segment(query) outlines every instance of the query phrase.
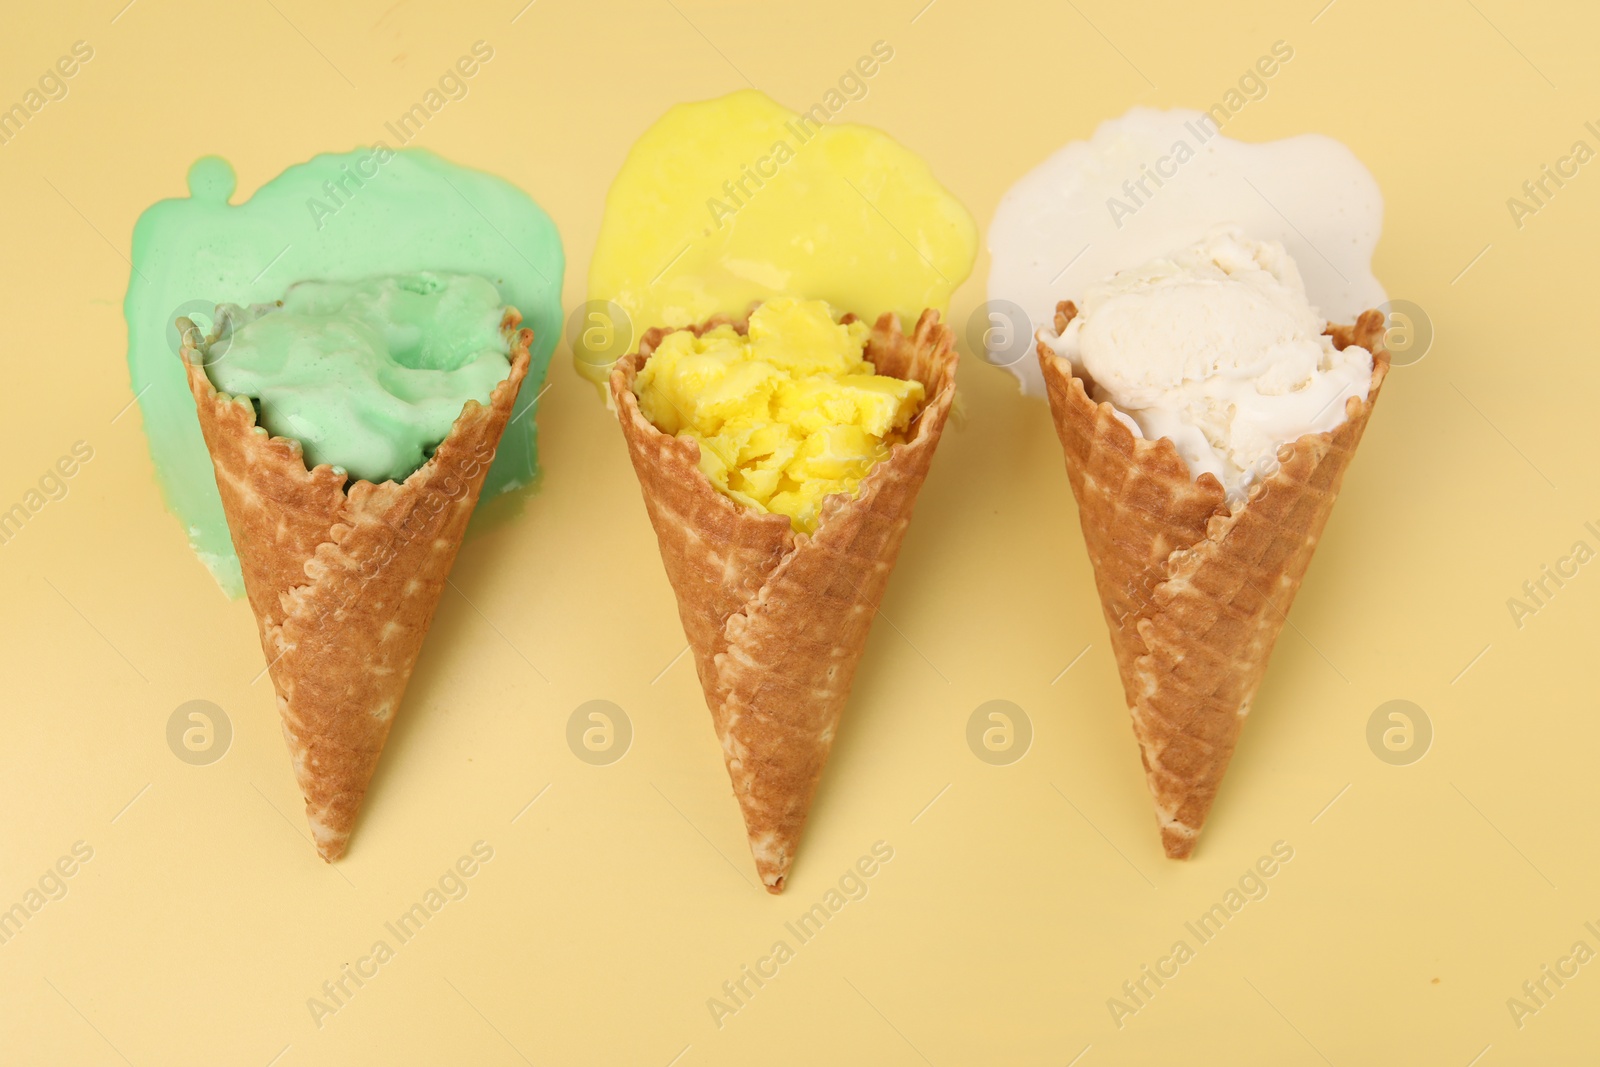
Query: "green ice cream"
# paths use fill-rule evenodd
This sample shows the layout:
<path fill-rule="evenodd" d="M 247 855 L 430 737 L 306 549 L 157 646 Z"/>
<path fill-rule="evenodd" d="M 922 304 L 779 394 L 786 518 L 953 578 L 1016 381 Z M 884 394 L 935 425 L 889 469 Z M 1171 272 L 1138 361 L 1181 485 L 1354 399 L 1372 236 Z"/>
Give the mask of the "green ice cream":
<path fill-rule="evenodd" d="M 206 370 L 219 391 L 257 401 L 259 423 L 274 435 L 300 441 L 308 467 L 327 463 L 367 482 L 401 481 L 421 466 L 449 431 L 469 398 L 486 404 L 493 389 L 509 372 L 508 344 L 500 329 L 504 308 L 494 284 L 474 275 L 421 272 L 349 282 L 304 281 L 289 288 L 279 307 L 248 309 L 226 304 L 218 313 L 232 327 L 226 339 L 213 346 Z"/>
<path fill-rule="evenodd" d="M 559 301 L 564 265 L 561 243 L 552 221 L 528 195 L 505 180 L 451 163 L 422 149 L 393 150 L 381 144 L 354 152 L 322 155 L 289 168 L 239 203 L 232 203 L 236 177 L 227 162 L 211 156 L 195 163 L 188 175 L 189 197 L 161 201 L 144 212 L 133 231 L 131 276 L 126 301 L 131 391 L 138 398 L 159 484 L 197 552 L 230 596 L 242 594 L 242 579 L 178 350 L 177 317 L 188 317 L 210 333 L 216 306 L 269 304 L 283 297 L 290 283 L 305 278 L 347 282 L 428 271 L 480 276 L 498 289 L 498 306 L 515 306 L 534 333 L 530 368 L 482 489 L 482 500 L 532 482 L 536 474 L 535 419 L 529 412 L 539 394 L 563 320 Z"/>

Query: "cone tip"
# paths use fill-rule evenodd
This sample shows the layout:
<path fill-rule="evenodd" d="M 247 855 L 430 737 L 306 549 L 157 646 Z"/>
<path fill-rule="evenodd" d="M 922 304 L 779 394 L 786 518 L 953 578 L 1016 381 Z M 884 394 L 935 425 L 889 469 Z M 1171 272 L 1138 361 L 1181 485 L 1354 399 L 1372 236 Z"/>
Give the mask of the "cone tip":
<path fill-rule="evenodd" d="M 1186 860 L 1191 856 L 1196 842 L 1196 835 L 1192 833 L 1185 834 L 1177 832 L 1170 828 L 1164 827 L 1162 831 L 1162 842 L 1166 855 L 1169 859 Z"/>
<path fill-rule="evenodd" d="M 318 832 L 320 828 L 313 824 L 313 832 L 316 849 L 325 862 L 332 863 L 342 858 L 346 853 L 350 838 L 348 834 L 340 834 L 324 836 Z"/>

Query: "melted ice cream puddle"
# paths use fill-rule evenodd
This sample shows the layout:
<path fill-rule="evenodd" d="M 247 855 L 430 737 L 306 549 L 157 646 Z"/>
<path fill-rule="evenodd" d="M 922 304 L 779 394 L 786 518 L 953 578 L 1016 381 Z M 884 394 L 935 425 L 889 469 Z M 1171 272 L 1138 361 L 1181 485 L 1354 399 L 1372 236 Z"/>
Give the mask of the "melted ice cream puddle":
<path fill-rule="evenodd" d="M 951 293 L 969 274 L 976 255 L 978 228 L 967 211 L 934 176 L 928 163 L 878 129 L 844 122 L 824 123 L 791 111 L 755 90 L 742 90 L 713 100 L 675 105 L 636 142 L 611 186 L 588 278 L 591 302 L 611 302 L 623 311 L 624 329 L 611 329 L 610 310 L 574 338 L 577 371 L 598 384 L 606 381 L 612 363 L 650 326 L 684 327 L 720 314 L 739 319 L 757 302 L 784 296 L 821 299 L 872 324 L 883 312 L 894 312 L 909 331 L 925 307 L 946 314 Z"/>
<path fill-rule="evenodd" d="M 987 299 L 1019 305 L 1029 322 L 1012 324 L 1025 336 L 1051 324 L 1057 301 L 1080 298 L 1090 286 L 1197 241 L 1220 224 L 1237 223 L 1251 238 L 1281 242 L 1299 267 L 1310 303 L 1328 320 L 1345 324 L 1387 299 L 1370 266 L 1382 223 L 1382 198 L 1373 176 L 1342 143 L 1313 133 L 1259 145 L 1227 139 L 1200 111 L 1137 109 L 1101 124 L 1090 140 L 1069 143 L 1017 182 L 1002 199 L 987 235 L 992 260 Z M 1043 396 L 1043 380 L 1031 347 L 1012 344 L 989 353 L 991 362 L 1008 365 L 1026 392 Z"/>

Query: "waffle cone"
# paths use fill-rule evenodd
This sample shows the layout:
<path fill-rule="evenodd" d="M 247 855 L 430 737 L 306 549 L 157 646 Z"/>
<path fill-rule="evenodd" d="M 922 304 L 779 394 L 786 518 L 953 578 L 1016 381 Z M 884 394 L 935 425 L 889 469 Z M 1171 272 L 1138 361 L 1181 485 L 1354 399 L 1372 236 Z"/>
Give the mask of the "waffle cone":
<path fill-rule="evenodd" d="M 757 871 L 769 892 L 781 892 L 875 615 L 952 403 L 957 358 L 953 335 L 929 309 L 907 337 L 894 314 L 885 314 L 873 327 L 865 354 L 880 374 L 923 382 L 927 398 L 905 441 L 892 445 L 889 457 L 871 468 L 855 496 L 833 495 L 824 502 L 815 533 L 795 534 L 787 517 L 741 505 L 715 489 L 698 467 L 699 446 L 692 438 L 664 435 L 642 415 L 633 388 L 634 378 L 667 331 L 656 328 L 645 333 L 637 352 L 621 359 L 610 374 L 609 386 L 671 585 L 746 828 Z M 693 329 L 699 333 L 718 323 L 714 320 Z"/>
<path fill-rule="evenodd" d="M 1111 403 L 1094 403 L 1072 365 L 1040 341 L 1038 354 L 1136 736 L 1168 857 L 1188 858 L 1212 804 L 1273 649 L 1380 391 L 1390 360 L 1382 345 L 1384 317 L 1367 310 L 1355 325 L 1327 327 L 1338 349 L 1356 343 L 1374 353 L 1372 381 L 1366 400 L 1347 398 L 1345 422 L 1329 432 L 1306 435 L 1279 450 L 1279 468 L 1251 489 L 1247 502 L 1231 514 L 1221 483 L 1209 472 L 1194 478 L 1169 439 L 1139 439 L 1114 416 Z M 1058 335 L 1077 313 L 1074 304 L 1062 302 L 1054 320 Z"/>
<path fill-rule="evenodd" d="M 401 483 L 356 481 L 345 490 L 346 477 L 324 464 L 307 471 L 300 443 L 258 430 L 250 400 L 217 393 L 203 367 L 204 342 L 184 343 L 182 356 L 274 688 L 295 775 L 305 797 L 307 816 L 317 850 L 329 862 L 344 855 L 356 817 L 421 648 L 496 447 L 529 366 L 530 330 L 516 330 L 521 315 L 509 309 L 502 326 L 512 344 L 510 374 L 493 390 L 488 407 L 470 400 L 428 462 Z"/>

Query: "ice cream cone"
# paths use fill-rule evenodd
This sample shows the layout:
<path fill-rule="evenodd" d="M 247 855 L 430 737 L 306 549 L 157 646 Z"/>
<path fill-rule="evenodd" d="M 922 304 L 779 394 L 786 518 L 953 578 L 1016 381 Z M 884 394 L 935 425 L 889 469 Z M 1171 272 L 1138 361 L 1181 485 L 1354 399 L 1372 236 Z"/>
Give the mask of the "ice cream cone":
<path fill-rule="evenodd" d="M 886 314 L 874 325 L 864 354 L 880 374 L 923 382 L 928 400 L 900 443 L 867 474 L 855 496 L 833 495 L 824 502 L 818 527 L 812 535 L 793 532 L 789 517 L 741 505 L 715 489 L 698 467 L 699 446 L 692 438 L 663 435 L 642 413 L 633 390 L 634 378 L 667 331 L 654 328 L 645 334 L 637 352 L 618 361 L 608 381 L 735 792 L 741 807 L 758 873 L 769 892 L 781 893 L 871 626 L 952 403 L 957 359 L 953 335 L 929 309 L 907 337 L 894 314 Z"/>
<path fill-rule="evenodd" d="M 527 370 L 532 330 L 517 330 L 521 315 L 509 308 L 501 327 L 511 343 L 509 375 L 494 388 L 488 407 L 470 400 L 430 459 L 402 483 L 353 482 L 324 464 L 307 471 L 299 442 L 272 436 L 258 426 L 250 399 L 219 394 L 203 369 L 208 346 L 187 323 L 182 356 L 277 698 L 283 728 L 317 850 L 328 862 L 343 856 L 363 798 L 419 653 L 491 461 Z"/>
<path fill-rule="evenodd" d="M 1222 484 L 1208 472 L 1195 479 L 1169 439 L 1139 439 L 1114 416 L 1112 404 L 1093 402 L 1071 363 L 1040 341 L 1038 354 L 1130 712 L 1168 857 L 1187 858 L 1204 823 L 1275 644 L 1389 369 L 1382 313 L 1367 310 L 1353 327 L 1330 325 L 1326 331 L 1340 350 L 1353 343 L 1373 351 L 1373 376 L 1366 400 L 1347 398 L 1345 421 L 1329 432 L 1306 435 L 1278 450 L 1279 469 L 1251 488 L 1247 503 L 1231 514 Z M 1077 313 L 1072 302 L 1059 304 L 1054 325 L 1058 335 Z"/>

